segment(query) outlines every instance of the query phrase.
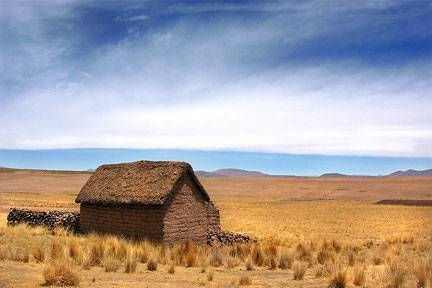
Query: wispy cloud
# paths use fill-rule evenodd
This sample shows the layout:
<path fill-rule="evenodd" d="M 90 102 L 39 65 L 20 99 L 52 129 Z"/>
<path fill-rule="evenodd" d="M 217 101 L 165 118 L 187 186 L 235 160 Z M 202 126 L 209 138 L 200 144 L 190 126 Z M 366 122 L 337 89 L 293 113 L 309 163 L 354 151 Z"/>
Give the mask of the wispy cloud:
<path fill-rule="evenodd" d="M 137 15 L 123 18 L 123 19 L 119 17 L 115 19 L 121 20 L 119 19 L 121 19 L 125 21 L 144 21 L 149 19 L 149 17 L 150 16 L 142 14 L 144 15 Z"/>
<path fill-rule="evenodd" d="M 424 26 L 429 7 L 419 3 L 418 9 L 411 8 L 401 15 L 397 9 L 405 5 L 402 1 L 376 1 L 326 6 L 323 1 L 302 1 L 296 4 L 251 2 L 244 5 L 220 3 L 190 5 L 183 3 L 159 9 L 135 3 L 127 8 L 78 1 L 61 4 L 58 8 L 8 4 L 7 18 L 2 17 L 1 50 L 3 60 L 0 77 L 0 125 L 0 148 L 104 147 L 232 149 L 304 153 L 369 155 L 432 156 L 427 144 L 432 142 L 432 100 L 428 93 L 432 86 L 431 34 Z M 96 26 L 85 26 L 87 20 Z"/>

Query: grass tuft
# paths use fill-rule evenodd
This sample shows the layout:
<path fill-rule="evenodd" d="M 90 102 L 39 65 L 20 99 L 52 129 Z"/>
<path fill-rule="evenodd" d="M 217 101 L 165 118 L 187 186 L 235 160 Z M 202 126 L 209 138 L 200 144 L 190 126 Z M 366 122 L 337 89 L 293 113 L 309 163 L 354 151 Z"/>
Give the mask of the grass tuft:
<path fill-rule="evenodd" d="M 104 258 L 101 263 L 104 268 L 105 272 L 117 272 L 121 265 L 121 262 L 117 259 L 114 257 L 110 255 L 109 255 L 105 257 Z"/>
<path fill-rule="evenodd" d="M 175 265 L 174 264 L 170 264 L 170 265 L 168 269 L 168 273 L 170 274 L 174 274 L 175 272 Z"/>
<path fill-rule="evenodd" d="M 71 262 L 65 259 L 60 259 L 51 262 L 43 269 L 44 286 L 78 286 L 80 281 L 80 277 L 74 268 Z"/>
<path fill-rule="evenodd" d="M 353 284 L 356 286 L 362 286 L 365 284 L 366 276 L 365 270 L 366 270 L 364 266 L 359 266 L 355 268 L 353 274 Z"/>
<path fill-rule="evenodd" d="M 241 276 L 239 281 L 239 285 L 245 286 L 253 284 L 252 283 L 252 282 L 249 276 L 249 275 L 244 274 L 242 275 Z"/>
<path fill-rule="evenodd" d="M 348 279 L 347 272 L 346 270 L 344 271 L 340 271 L 336 272 L 330 280 L 330 282 L 328 287 L 331 288 L 345 288 L 347 285 Z"/>
<path fill-rule="evenodd" d="M 302 280 L 306 272 L 307 268 L 306 264 L 303 262 L 298 262 L 298 261 L 293 264 L 293 274 L 294 280 Z"/>
<path fill-rule="evenodd" d="M 158 266 L 158 264 L 156 260 L 152 258 L 150 258 L 147 263 L 147 270 L 150 271 L 156 271 Z"/>

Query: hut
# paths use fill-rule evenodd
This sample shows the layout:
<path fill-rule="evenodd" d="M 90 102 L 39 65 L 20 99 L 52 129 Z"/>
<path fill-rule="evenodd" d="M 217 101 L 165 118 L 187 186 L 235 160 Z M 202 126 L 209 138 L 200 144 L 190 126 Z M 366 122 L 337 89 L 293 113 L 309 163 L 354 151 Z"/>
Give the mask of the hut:
<path fill-rule="evenodd" d="M 207 243 L 207 233 L 220 231 L 219 211 L 212 201 L 194 173 L 192 167 L 186 162 L 150 161 L 136 161 L 138 162 L 103 165 L 99 167 L 82 188 L 75 201 L 80 204 L 80 229 L 84 232 L 95 232 L 119 234 L 129 237 L 138 238 L 146 238 L 153 241 L 168 243 L 177 243 L 189 240 L 199 243 Z"/>

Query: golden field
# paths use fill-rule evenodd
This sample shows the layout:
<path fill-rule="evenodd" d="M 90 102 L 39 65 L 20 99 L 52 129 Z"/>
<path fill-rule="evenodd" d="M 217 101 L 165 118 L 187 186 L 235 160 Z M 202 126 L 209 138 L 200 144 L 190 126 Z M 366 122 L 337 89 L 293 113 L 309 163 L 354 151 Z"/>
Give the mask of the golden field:
<path fill-rule="evenodd" d="M 309 178 L 305 177 L 273 178 L 201 178 L 202 183 L 220 209 L 223 229 L 252 235 L 259 239 L 258 244 L 219 248 L 197 247 L 192 244 L 169 247 L 147 243 L 133 243 L 113 237 L 96 235 L 76 236 L 60 230 L 52 232 L 40 228 L 6 227 L 6 217 L 9 207 L 25 207 L 44 210 L 51 209 L 77 210 L 78 206 L 73 201 L 80 188 L 89 177 L 89 173 L 57 173 L 25 170 L 7 171 L 0 172 L 0 287 L 35 287 L 59 282 L 49 280 L 63 277 L 74 280 L 82 287 L 332 287 L 428 287 L 432 279 L 432 207 L 377 205 L 372 203 L 381 199 L 432 199 L 432 177 Z M 156 264 L 156 271 L 149 271 Z"/>

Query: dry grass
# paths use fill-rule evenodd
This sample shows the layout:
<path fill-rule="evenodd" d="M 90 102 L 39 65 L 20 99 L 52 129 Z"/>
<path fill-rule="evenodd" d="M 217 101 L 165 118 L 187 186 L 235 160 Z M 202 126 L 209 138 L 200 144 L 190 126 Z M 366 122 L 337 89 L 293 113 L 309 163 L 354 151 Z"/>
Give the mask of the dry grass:
<path fill-rule="evenodd" d="M 207 279 L 209 282 L 213 281 L 214 277 L 214 274 L 213 270 L 210 270 L 207 274 Z"/>
<path fill-rule="evenodd" d="M 147 265 L 147 270 L 150 271 L 156 271 L 158 267 L 158 262 L 156 261 L 152 258 L 148 260 Z"/>
<path fill-rule="evenodd" d="M 106 256 L 102 261 L 102 265 L 104 268 L 105 272 L 117 272 L 120 267 L 121 267 L 121 263 L 119 260 L 112 256 Z"/>
<path fill-rule="evenodd" d="M 348 281 L 347 270 L 343 270 L 345 271 L 337 271 L 330 280 L 328 288 L 345 288 L 347 285 Z"/>
<path fill-rule="evenodd" d="M 129 251 L 127 255 L 125 266 L 125 273 L 135 273 L 137 265 L 137 261 L 138 262 L 135 254 L 134 251 Z M 157 268 L 157 264 L 154 270 L 149 269 L 147 270 L 154 271 L 157 269 Z"/>
<path fill-rule="evenodd" d="M 421 259 L 414 268 L 414 273 L 416 281 L 416 284 L 417 288 L 426 288 L 430 284 L 429 281 L 432 281 L 432 262 L 431 258 L 427 259 Z"/>
<path fill-rule="evenodd" d="M 185 243 L 185 247 L 183 252 L 186 258 L 185 262 L 186 267 L 194 267 L 196 266 L 198 261 L 198 257 L 197 248 L 195 244 L 189 240 Z"/>
<path fill-rule="evenodd" d="M 307 265 L 305 263 L 301 262 L 295 262 L 293 265 L 293 274 L 294 280 L 302 280 L 305 274 L 307 269 Z"/>
<path fill-rule="evenodd" d="M 263 266 L 265 262 L 265 258 L 264 253 L 261 246 L 258 243 L 256 246 L 255 244 L 252 250 L 252 259 L 255 265 L 259 266 Z"/>
<path fill-rule="evenodd" d="M 382 286 L 388 288 L 399 287 L 408 282 L 419 287 L 427 287 L 431 277 L 432 260 L 424 256 L 421 263 L 408 270 L 403 264 L 404 259 L 414 259 L 415 255 L 428 255 L 432 249 L 431 239 L 408 241 L 390 241 L 386 238 L 381 242 L 368 241 L 364 243 L 337 241 L 294 239 L 289 240 L 263 239 L 258 244 L 238 245 L 230 247 L 212 247 L 198 246 L 192 243 L 170 246 L 156 245 L 146 241 L 132 242 L 115 236 L 91 234 L 84 236 L 77 236 L 59 231 L 57 235 L 23 225 L 14 227 L 1 227 L 0 240 L 3 244 L 17 235 L 23 235 L 19 243 L 11 242 L 7 245 L 0 246 L 0 259 L 26 263 L 26 262 L 43 263 L 47 261 L 47 279 L 54 275 L 52 263 L 62 261 L 69 264 L 75 274 L 81 268 L 83 272 L 92 267 L 100 267 L 107 272 L 117 272 L 123 265 L 125 273 L 134 273 L 139 263 L 147 263 L 148 271 L 157 271 L 158 265 L 168 265 L 165 271 L 174 274 L 176 265 L 198 269 L 197 273 L 205 271 L 208 265 L 227 271 L 238 271 L 242 269 L 259 273 L 266 269 L 281 271 L 292 268 L 293 278 L 297 281 L 305 281 L 304 276 L 309 268 L 314 271 L 315 279 L 322 279 L 330 282 L 331 287 L 345 287 L 348 274 L 337 269 L 341 266 L 351 267 L 352 283 L 357 286 Z M 372 273 L 369 277 L 366 271 L 368 267 L 377 267 L 377 277 Z M 208 279 L 213 279 L 214 272 L 211 270 L 206 272 Z M 379 268 L 386 269 L 380 273 Z"/>
<path fill-rule="evenodd" d="M 223 263 L 224 255 L 223 255 L 221 250 L 219 249 L 215 249 L 211 251 L 210 260 L 209 262 L 211 266 L 215 267 L 219 267 L 223 265 Z"/>
<path fill-rule="evenodd" d="M 432 178 L 418 180 L 420 184 L 404 179 L 394 179 L 392 183 L 385 179 L 329 179 L 300 179 L 205 179 L 204 184 L 221 210 L 223 229 L 247 233 L 259 238 L 259 244 L 237 245 L 230 247 L 205 247 L 189 244 L 169 246 L 155 245 L 147 241 L 133 242 L 117 237 L 92 234 L 84 236 L 76 236 L 60 229 L 52 233 L 43 228 L 30 228 L 24 225 L 6 227 L 4 213 L 0 220 L 0 261 L 13 261 L 5 265 L 11 275 L 3 276 L 0 269 L 0 278 L 15 279 L 23 284 L 28 274 L 8 267 L 20 267 L 36 271 L 32 284 L 39 281 L 43 263 L 52 268 L 52 263 L 58 261 L 68 263 L 74 272 L 80 274 L 83 287 L 135 286 L 143 281 L 148 281 L 149 287 L 168 281 L 164 287 L 171 287 L 186 283 L 184 287 L 196 286 L 216 276 L 217 281 L 205 285 L 224 287 L 239 285 L 239 274 L 246 270 L 248 275 L 254 279 L 252 286 L 283 286 L 326 287 L 337 275 L 338 267 L 349 267 L 350 280 L 355 286 L 372 287 L 427 287 L 432 279 L 431 266 L 428 256 L 432 250 L 432 234 L 430 229 L 431 207 L 384 206 L 354 201 L 291 201 L 298 195 L 314 195 L 324 190 L 335 193 L 335 199 L 343 199 L 342 195 L 362 195 L 364 189 L 367 193 L 394 193 L 395 198 L 402 189 L 406 195 L 416 195 L 432 189 Z M 49 194 L 44 192 L 56 189 L 58 184 L 67 182 L 66 178 L 59 180 L 56 173 L 57 184 L 33 194 L 11 191 L 23 184 L 17 178 L 13 185 L 1 186 L 0 190 L 9 187 L 10 191 L 0 191 L 0 202 L 9 205 L 37 206 L 43 209 L 57 207 L 69 209 L 78 207 L 73 203 L 74 196 L 66 193 Z M 132 275 L 121 273 L 106 273 L 107 259 L 121 266 L 113 271 L 134 266 L 140 272 Z M 78 191 L 82 184 L 67 189 L 61 186 L 61 191 Z M 146 273 L 146 266 L 156 266 L 153 273 Z M 169 276 L 170 280 L 161 280 L 168 276 L 166 272 L 175 271 L 175 275 Z M 35 185 L 41 180 L 32 175 Z M 291 273 L 299 279 L 294 281 L 290 278 Z M 18 191 L 32 192 L 21 187 Z M 308 270 L 313 271 L 309 277 Z"/>
<path fill-rule="evenodd" d="M 294 261 L 294 257 L 292 253 L 287 252 L 283 252 L 280 256 L 279 263 L 279 268 L 283 270 L 287 269 L 291 269 L 292 265 Z"/>
<path fill-rule="evenodd" d="M 78 286 L 80 282 L 80 278 L 76 270 L 71 262 L 65 259 L 56 260 L 51 262 L 45 267 L 43 271 L 44 285 L 49 286 Z"/>
<path fill-rule="evenodd" d="M 385 276 L 384 277 L 385 287 L 388 288 L 399 288 L 403 287 L 403 285 L 406 279 L 406 271 L 403 266 L 402 268 L 402 262 L 392 261 L 387 267 Z"/>
<path fill-rule="evenodd" d="M 176 265 L 172 264 L 169 266 L 168 273 L 170 274 L 174 274 L 175 272 L 175 266 Z"/>
<path fill-rule="evenodd" d="M 366 276 L 366 270 L 364 266 L 357 266 L 359 267 L 355 267 L 353 274 L 353 284 L 356 286 L 362 286 L 365 284 Z"/>
<path fill-rule="evenodd" d="M 239 285 L 245 286 L 249 285 L 253 284 L 252 283 L 251 279 L 249 275 L 244 274 L 242 275 L 241 276 L 239 281 Z"/>

